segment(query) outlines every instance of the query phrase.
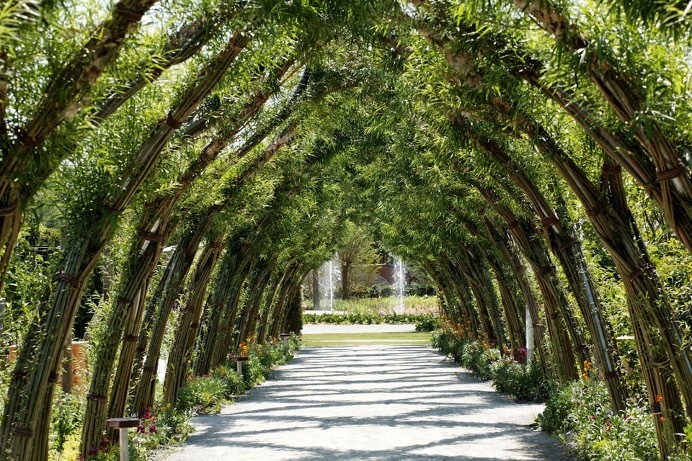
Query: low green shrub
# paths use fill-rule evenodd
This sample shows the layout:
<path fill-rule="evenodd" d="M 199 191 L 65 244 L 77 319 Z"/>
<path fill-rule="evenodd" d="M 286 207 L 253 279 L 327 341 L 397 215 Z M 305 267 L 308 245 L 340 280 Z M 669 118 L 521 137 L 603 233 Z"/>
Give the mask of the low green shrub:
<path fill-rule="evenodd" d="M 161 446 L 181 444 L 194 429 L 189 422 L 193 414 L 193 409 L 181 409 L 180 405 L 173 407 L 169 404 L 163 406 L 156 404 L 155 406 L 146 410 L 140 417 L 140 424 L 132 437 L 135 445 L 146 453 Z M 205 394 L 218 384 L 208 384 L 215 381 L 207 377 L 202 379 L 192 380 L 187 383 L 199 382 L 187 387 L 189 393 L 194 389 L 205 388 Z M 207 403 L 207 408 L 214 405 Z M 202 398 L 197 400 L 201 402 Z"/>
<path fill-rule="evenodd" d="M 493 383 L 496 390 L 504 394 L 511 396 L 514 400 L 532 402 L 544 402 L 550 397 L 552 388 L 550 381 L 546 378 L 542 368 L 539 364 L 535 363 L 528 364 L 522 364 L 508 358 L 504 358 L 497 361 L 491 366 Z"/>
<path fill-rule="evenodd" d="M 478 377 L 482 379 L 492 379 L 494 385 L 499 392 L 505 393 L 520 401 L 545 401 L 550 394 L 551 384 L 545 376 L 541 367 L 537 365 L 524 366 L 525 352 L 523 348 L 503 357 L 500 350 L 491 346 L 485 337 L 476 334 L 470 330 L 468 326 L 443 324 L 441 329 L 433 332 L 431 336 L 431 345 L 447 355 L 451 355 L 457 363 L 468 369 Z"/>
<path fill-rule="evenodd" d="M 441 322 L 440 318 L 431 314 L 423 314 L 415 323 L 415 330 L 421 332 L 430 332 L 435 330 L 441 327 Z"/>
<path fill-rule="evenodd" d="M 234 396 L 245 394 L 246 388 L 243 377 L 238 374 L 236 370 L 235 364 L 226 363 L 219 366 L 211 372 L 211 376 L 221 380 L 225 386 L 224 398 L 229 399 Z"/>
<path fill-rule="evenodd" d="M 222 404 L 226 401 L 227 389 L 224 380 L 216 376 L 206 375 L 192 378 L 182 386 L 179 392 L 177 403 L 177 408 L 181 411 L 192 411 L 193 413 L 208 414 L 219 413 Z"/>
<path fill-rule="evenodd" d="M 397 314 L 393 313 L 384 315 L 380 315 L 371 313 L 357 312 L 353 313 L 339 314 L 333 313 L 317 314 L 303 313 L 303 324 L 316 324 L 320 323 L 329 324 L 417 324 L 417 331 L 431 331 L 434 328 L 418 330 L 418 324 L 422 327 L 428 328 L 432 325 L 439 324 L 439 318 L 431 314 Z"/>
<path fill-rule="evenodd" d="M 572 404 L 571 397 L 571 389 L 567 386 L 555 392 L 553 392 L 546 402 L 545 408 L 543 412 L 537 416 L 536 422 L 541 430 L 555 434 L 566 434 L 571 428 L 569 416 Z"/>
<path fill-rule="evenodd" d="M 82 420 L 85 409 L 85 399 L 84 395 L 66 393 L 57 387 L 51 414 L 51 432 L 49 438 L 49 442 L 50 450 L 56 452 L 63 452 L 63 446 L 70 436 L 81 431 Z"/>
<path fill-rule="evenodd" d="M 658 459 L 655 431 L 651 414 L 648 412 L 645 399 L 629 399 L 625 412 L 615 413 L 610 409 L 609 400 L 606 388 L 602 381 L 590 378 L 587 376 L 566 386 L 550 398 L 543 413 L 537 419 L 539 427 L 543 430 L 560 433 L 571 441 L 580 455 L 587 459 L 602 460 L 610 459 L 627 460 L 654 460 Z"/>

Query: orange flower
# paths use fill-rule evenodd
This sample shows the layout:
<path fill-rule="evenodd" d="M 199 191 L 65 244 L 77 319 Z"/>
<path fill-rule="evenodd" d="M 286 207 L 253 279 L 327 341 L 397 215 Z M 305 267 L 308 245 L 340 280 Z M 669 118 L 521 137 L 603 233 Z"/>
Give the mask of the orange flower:
<path fill-rule="evenodd" d="M 659 416 L 659 420 L 661 423 L 665 422 L 665 417 L 661 416 L 660 418 Z"/>
<path fill-rule="evenodd" d="M 659 403 L 663 401 L 664 400 L 662 396 L 660 394 L 656 394 L 655 401 Z"/>

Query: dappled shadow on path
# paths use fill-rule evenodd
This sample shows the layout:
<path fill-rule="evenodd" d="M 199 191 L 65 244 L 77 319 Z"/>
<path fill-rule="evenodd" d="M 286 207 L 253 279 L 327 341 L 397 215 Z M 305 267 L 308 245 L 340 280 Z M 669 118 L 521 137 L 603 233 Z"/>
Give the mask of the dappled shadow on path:
<path fill-rule="evenodd" d="M 298 357 L 275 373 L 274 379 L 253 390 L 234 405 L 225 408 L 221 415 L 201 417 L 194 420 L 199 431 L 189 438 L 185 450 L 172 456 L 172 460 L 251 459 L 274 460 L 359 460 L 366 459 L 399 460 L 407 459 L 424 460 L 456 459 L 467 460 L 567 460 L 562 447 L 543 433 L 532 431 L 528 426 L 542 406 L 516 404 L 495 393 L 489 384 L 478 380 L 430 349 L 419 346 L 304 348 Z"/>

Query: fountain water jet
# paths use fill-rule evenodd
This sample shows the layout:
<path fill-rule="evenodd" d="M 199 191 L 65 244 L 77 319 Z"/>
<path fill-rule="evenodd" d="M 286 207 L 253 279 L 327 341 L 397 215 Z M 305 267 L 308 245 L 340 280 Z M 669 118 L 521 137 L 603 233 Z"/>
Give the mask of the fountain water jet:
<path fill-rule="evenodd" d="M 394 278 L 396 290 L 397 298 L 397 304 L 395 308 L 395 313 L 400 315 L 404 313 L 404 302 L 406 279 L 405 270 L 405 266 L 403 260 L 399 258 L 395 258 L 395 271 Z"/>

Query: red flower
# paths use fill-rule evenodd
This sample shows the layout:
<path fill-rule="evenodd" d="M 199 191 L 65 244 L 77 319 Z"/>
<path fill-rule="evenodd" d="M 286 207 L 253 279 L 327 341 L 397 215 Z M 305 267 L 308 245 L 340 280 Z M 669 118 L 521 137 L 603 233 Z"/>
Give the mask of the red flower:
<path fill-rule="evenodd" d="M 149 430 L 150 433 L 157 433 L 157 429 L 155 425 L 151 424 L 153 425 L 150 425 Z"/>
<path fill-rule="evenodd" d="M 144 433 L 145 433 L 145 429 L 144 425 L 140 424 L 137 428 L 137 432 Z"/>

